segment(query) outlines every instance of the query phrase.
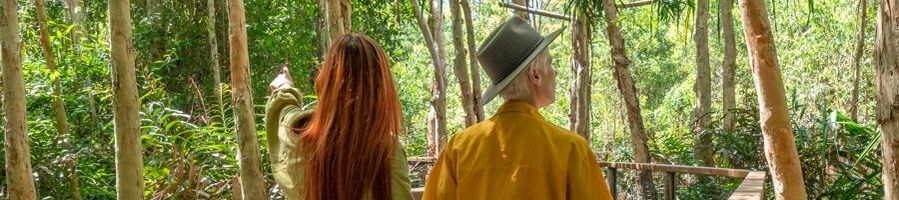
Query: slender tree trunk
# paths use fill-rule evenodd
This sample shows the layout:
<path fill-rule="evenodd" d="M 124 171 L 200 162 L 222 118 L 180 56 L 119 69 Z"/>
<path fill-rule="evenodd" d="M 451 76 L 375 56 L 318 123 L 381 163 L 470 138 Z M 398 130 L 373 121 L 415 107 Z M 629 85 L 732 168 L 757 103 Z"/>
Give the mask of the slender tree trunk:
<path fill-rule="evenodd" d="M 62 90 L 60 78 L 57 74 L 57 66 L 53 54 L 47 24 L 47 17 L 44 0 L 35 0 L 35 7 L 37 14 L 40 36 L 40 41 L 45 61 L 51 74 L 54 101 L 53 102 L 55 113 L 55 117 L 58 141 L 62 141 L 62 148 L 67 148 L 71 145 L 62 138 L 70 137 L 68 123 L 67 114 L 64 103 L 61 96 Z M 76 200 L 80 200 L 81 198 L 74 158 L 70 156 L 66 156 L 64 163 L 66 168 L 70 173 L 69 175 L 71 198 Z"/>
<path fill-rule="evenodd" d="M 428 2 L 431 9 L 430 16 L 434 19 L 430 20 L 425 19 L 421 6 L 417 3 L 413 3 L 413 7 L 419 27 L 422 33 L 429 51 L 434 68 L 434 80 L 431 88 L 432 96 L 430 100 L 431 108 L 429 112 L 428 123 L 428 148 L 427 152 L 429 156 L 437 156 L 446 143 L 446 93 L 446 73 L 445 66 L 446 66 L 444 54 L 445 50 L 440 50 L 443 45 L 442 20 L 442 16 L 434 13 L 443 13 L 439 11 L 439 5 L 432 0 Z M 433 24 L 428 24 L 429 20 Z"/>
<path fill-rule="evenodd" d="M 892 200 L 899 199 L 899 47 L 899 12 L 899 1 L 893 0 L 882 0 L 877 12 L 876 31 L 876 39 L 873 52 L 876 75 L 876 81 L 877 90 L 876 94 L 877 110 L 876 114 L 877 120 L 881 127 L 881 134 L 883 138 L 883 180 L 886 199 Z"/>
<path fill-rule="evenodd" d="M 143 175 L 142 145 L 140 138 L 140 102 L 136 82 L 132 38 L 130 4 L 129 0 L 108 0 L 110 36 L 110 53 L 111 75 L 113 95 L 116 157 L 116 186 L 118 199 L 142 199 L 144 190 Z"/>
<path fill-rule="evenodd" d="M 787 199 L 803 199 L 807 198 L 800 162 L 794 140 L 793 133 L 787 109 L 785 93 L 774 44 L 774 39 L 771 33 L 767 10 L 764 1 L 750 0 L 741 0 L 741 9 L 743 21 L 744 33 L 752 62 L 752 69 L 758 97 L 760 117 L 760 125 L 762 132 L 765 152 L 773 182 L 773 189 L 776 199 L 782 200 Z"/>
<path fill-rule="evenodd" d="M 168 34 L 166 30 L 165 31 L 166 27 L 163 23 L 163 13 L 161 13 L 161 9 L 163 6 L 163 0 L 146 0 L 148 16 L 150 16 L 151 25 L 151 29 L 154 33 L 154 37 L 150 37 L 150 47 L 149 51 L 151 63 L 161 60 L 163 60 L 166 53 L 166 39 Z"/>
<path fill-rule="evenodd" d="M 722 86 L 723 90 L 722 94 L 723 98 L 722 104 L 724 116 L 724 129 L 728 132 L 732 132 L 734 127 L 733 115 L 732 110 L 736 108 L 735 93 L 736 48 L 734 26 L 732 12 L 733 0 L 721 0 L 720 4 L 719 19 L 720 19 L 723 32 L 724 48 L 724 57 L 722 61 L 723 74 L 722 77 Z"/>
<path fill-rule="evenodd" d="M 351 33 L 351 12 L 352 8 L 350 0 L 319 0 L 322 1 L 327 1 L 323 4 L 327 5 L 323 9 L 327 10 L 327 25 L 329 30 L 328 33 L 330 36 L 330 41 L 332 41 L 344 34 Z"/>
<path fill-rule="evenodd" d="M 591 85 L 590 64 L 589 58 L 590 52 L 590 44 L 591 38 L 589 26 L 590 22 L 586 22 L 587 18 L 582 14 L 577 14 L 574 20 L 571 20 L 572 42 L 573 51 L 572 56 L 572 70 L 577 78 L 572 84 L 571 93 L 571 107 L 569 115 L 570 121 L 570 129 L 576 133 L 589 141 L 590 137 L 590 119 L 589 115 L 590 107 Z"/>
<path fill-rule="evenodd" d="M 248 53 L 245 12 L 244 7 L 243 0 L 229 0 L 230 18 L 230 51 L 232 98 L 232 105 L 235 112 L 236 128 L 238 143 L 238 158 L 240 170 L 241 184 L 243 199 L 264 199 L 268 198 L 265 187 L 265 183 L 262 174 L 262 168 L 258 140 L 256 132 L 255 115 L 252 92 L 249 83 L 250 83 Z"/>
<path fill-rule="evenodd" d="M 41 47 L 45 62 L 49 70 L 51 75 L 53 91 L 52 96 L 53 94 L 54 117 L 56 122 L 55 127 L 57 130 L 57 137 L 61 142 L 63 137 L 68 137 L 68 132 L 69 132 L 67 115 L 64 103 L 61 97 L 61 83 L 57 74 L 57 67 L 52 50 L 47 24 L 47 16 L 45 8 L 45 4 L 43 0 L 35 0 L 35 5 L 38 21 Z"/>
<path fill-rule="evenodd" d="M 81 0 L 66 0 L 68 14 L 72 21 L 73 28 L 70 35 L 72 40 L 73 50 L 76 56 L 81 56 L 81 53 L 79 44 L 81 40 L 83 40 L 86 35 L 87 29 L 83 26 L 82 21 L 84 18 L 84 14 L 86 11 Z M 94 98 L 93 82 L 90 75 L 86 75 L 85 78 L 88 95 L 87 100 L 91 118 L 91 127 L 99 127 L 100 124 L 97 112 L 96 105 Z M 73 63 L 75 69 L 78 69 L 77 62 Z"/>
<path fill-rule="evenodd" d="M 466 38 L 469 52 L 470 70 L 471 74 L 472 96 L 474 104 L 474 110 L 477 118 L 477 122 L 483 121 L 485 119 L 483 107 L 480 103 L 482 96 L 481 98 L 480 69 L 478 65 L 476 39 L 474 32 L 474 26 L 471 11 L 468 0 L 461 0 L 460 4 L 465 21 L 466 29 Z"/>
<path fill-rule="evenodd" d="M 462 106 L 465 113 L 465 126 L 467 127 L 476 124 L 478 121 L 474 106 L 477 103 L 474 101 L 472 89 L 466 61 L 466 52 L 465 45 L 463 41 L 463 20 L 461 14 L 459 0 L 450 0 L 450 7 L 452 18 L 452 24 L 453 44 L 456 54 L 453 62 L 455 76 L 460 86 Z"/>
<path fill-rule="evenodd" d="M 319 52 L 321 56 L 321 59 L 323 59 L 326 53 L 331 42 L 331 38 L 329 24 L 329 16 L 327 7 L 328 5 L 328 0 L 318 0 L 318 7 L 319 15 L 316 19 L 316 28 L 318 36 L 319 46 Z"/>
<path fill-rule="evenodd" d="M 207 27 L 211 65 L 210 68 L 212 69 L 213 81 L 213 89 L 217 99 L 216 99 L 220 109 L 223 104 L 223 96 L 221 88 L 221 73 L 219 61 L 218 44 L 216 36 L 216 31 L 215 20 L 216 22 L 215 13 L 216 13 L 215 0 L 207 0 Z"/>
<path fill-rule="evenodd" d="M 612 47 L 611 53 L 614 66 L 614 75 L 617 80 L 617 85 L 623 97 L 627 113 L 627 118 L 631 136 L 631 141 L 634 147 L 634 152 L 635 162 L 640 163 L 652 163 L 647 144 L 647 138 L 640 109 L 639 100 L 633 78 L 629 69 L 630 62 L 626 54 L 625 43 L 618 24 L 619 21 L 614 0 L 603 0 L 604 18 L 607 25 L 607 32 L 610 43 Z M 650 171 L 638 171 L 636 174 L 637 192 L 636 196 L 640 199 L 657 199 L 655 188 Z"/>
<path fill-rule="evenodd" d="M 711 78 L 708 41 L 708 34 L 709 4 L 708 0 L 697 0 L 696 11 L 694 39 L 696 51 L 696 78 L 694 86 L 694 90 L 697 102 L 692 113 L 693 117 L 693 128 L 695 135 L 693 148 L 696 162 L 702 166 L 714 166 L 713 157 L 713 150 L 711 146 L 711 139 L 708 131 L 708 127 L 710 122 L 711 100 Z"/>
<path fill-rule="evenodd" d="M 2 60 L 2 96 L 4 120 L 3 129 L 4 129 L 6 180 L 7 189 L 9 193 L 9 198 L 15 200 L 32 200 L 37 198 L 35 187 L 32 175 L 27 127 L 25 97 L 23 74 L 21 63 L 22 62 L 17 13 L 17 0 L 0 0 L 0 52 L 0 60 Z"/>
<path fill-rule="evenodd" d="M 865 47 L 865 32 L 867 25 L 867 0 L 859 0 L 859 13 L 860 23 L 859 32 L 857 40 L 857 47 L 854 59 L 854 74 L 853 87 L 851 92 L 850 109 L 849 107 L 850 116 L 852 120 L 858 122 L 858 107 L 859 101 L 860 79 L 861 79 L 860 72 L 862 56 L 864 55 Z"/>
<path fill-rule="evenodd" d="M 530 20 L 529 15 L 529 13 L 525 11 L 514 11 L 515 15 L 520 17 L 526 21 L 528 21 Z M 526 7 L 530 7 L 528 0 L 513 0 L 513 3 L 519 5 L 525 6 Z"/>

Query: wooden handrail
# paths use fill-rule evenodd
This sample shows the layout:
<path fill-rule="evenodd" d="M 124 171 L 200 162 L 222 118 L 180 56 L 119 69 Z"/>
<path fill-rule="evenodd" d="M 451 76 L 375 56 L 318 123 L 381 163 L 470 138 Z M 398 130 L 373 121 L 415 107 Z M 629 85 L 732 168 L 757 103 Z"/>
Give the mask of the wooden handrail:
<path fill-rule="evenodd" d="M 759 200 L 764 199 L 764 184 L 766 176 L 765 172 L 761 171 L 754 171 L 739 169 L 687 166 L 682 166 L 662 164 L 644 163 L 634 163 L 612 162 L 598 161 L 599 166 L 610 169 L 606 177 L 611 191 L 614 196 L 617 192 L 616 186 L 618 169 L 626 169 L 665 172 L 665 193 L 666 199 L 674 199 L 675 185 L 678 173 L 702 175 L 707 175 L 722 176 L 734 178 L 741 178 L 743 181 L 729 198 L 731 200 Z M 416 163 L 433 164 L 436 162 L 436 158 L 432 157 L 409 157 L 407 161 Z M 418 198 L 423 191 L 423 188 L 417 188 L 412 190 Z"/>
<path fill-rule="evenodd" d="M 682 173 L 702 175 L 708 175 L 723 176 L 737 178 L 743 178 L 750 172 L 749 170 L 735 169 L 688 166 L 682 166 L 661 164 L 645 163 L 631 163 L 609 162 L 600 161 L 598 162 L 601 167 L 617 168 L 641 170 Z"/>

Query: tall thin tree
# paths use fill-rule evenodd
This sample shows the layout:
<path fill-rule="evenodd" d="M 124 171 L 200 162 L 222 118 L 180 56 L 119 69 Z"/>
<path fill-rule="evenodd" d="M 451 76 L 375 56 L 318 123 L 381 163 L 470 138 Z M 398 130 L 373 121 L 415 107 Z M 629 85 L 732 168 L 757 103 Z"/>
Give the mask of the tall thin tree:
<path fill-rule="evenodd" d="M 217 99 L 216 99 L 220 109 L 219 111 L 223 113 L 223 96 L 221 88 L 221 67 L 219 62 L 218 43 L 216 35 L 216 7 L 215 0 L 207 0 L 207 32 L 209 45 L 210 57 L 210 67 L 212 72 L 213 80 L 213 89 Z"/>
<path fill-rule="evenodd" d="M 456 54 L 453 63 L 454 68 L 453 69 L 456 79 L 460 87 L 462 105 L 465 115 L 465 126 L 467 127 L 473 125 L 478 122 L 477 114 L 475 110 L 475 106 L 476 104 L 473 93 L 471 83 L 471 76 L 469 76 L 469 69 L 467 65 L 466 58 L 467 52 L 466 47 L 463 41 L 464 37 L 463 28 L 463 18 L 461 12 L 460 0 L 450 0 L 450 8 L 452 20 L 452 30 L 453 44 Z"/>
<path fill-rule="evenodd" d="M 867 0 L 859 0 L 859 9 L 858 11 L 860 24 L 856 44 L 856 51 L 854 57 L 853 65 L 854 69 L 854 73 L 853 86 L 851 92 L 849 110 L 851 119 L 855 121 L 859 121 L 858 114 L 859 94 L 861 78 L 861 64 L 865 49 L 865 35 L 867 24 Z"/>
<path fill-rule="evenodd" d="M 475 102 L 474 109 L 478 122 L 482 121 L 485 117 L 483 107 L 479 102 L 481 101 L 481 88 L 480 71 L 477 54 L 476 38 L 474 34 L 474 26 L 470 7 L 469 0 L 461 0 L 460 5 L 465 19 L 466 33 L 466 38 L 469 54 L 470 70 L 472 90 L 473 100 Z"/>
<path fill-rule="evenodd" d="M 787 109 L 785 93 L 773 38 L 770 28 L 769 16 L 766 8 L 765 1 L 757 0 L 741 0 L 740 4 L 745 37 L 752 63 L 752 70 L 759 104 L 760 124 L 762 132 L 765 153 L 772 178 L 774 194 L 777 200 L 792 199 L 806 199 L 807 197 L 799 158 L 794 141 L 793 133 Z"/>
<path fill-rule="evenodd" d="M 428 49 L 434 69 L 434 77 L 431 89 L 432 96 L 429 102 L 431 106 L 428 119 L 428 149 L 427 151 L 429 156 L 437 156 L 446 143 L 447 139 L 446 116 L 446 66 L 445 51 L 442 27 L 443 20 L 442 15 L 442 4 L 437 0 L 428 0 L 430 10 L 429 14 L 430 20 L 426 19 L 421 6 L 418 2 L 413 2 L 413 7 L 418 25 L 427 45 Z"/>
<path fill-rule="evenodd" d="M 722 62 L 722 108 L 724 115 L 724 129 L 729 132 L 734 130 L 734 115 L 732 111 L 736 108 L 735 78 L 736 62 L 736 47 L 734 25 L 734 20 L 732 16 L 732 9 L 734 2 L 733 0 L 721 0 L 720 3 L 719 14 L 719 18 L 721 25 L 724 44 L 724 56 Z"/>
<path fill-rule="evenodd" d="M 248 57 L 248 51 L 246 27 L 246 21 L 243 0 L 229 0 L 230 46 L 231 81 L 232 93 L 232 105 L 235 115 L 236 131 L 238 143 L 238 159 L 243 199 L 263 199 L 268 198 L 262 173 L 262 167 L 258 139 L 256 132 L 255 115 L 252 92 L 250 86 L 250 69 Z"/>
<path fill-rule="evenodd" d="M 637 90 L 635 86 L 633 78 L 629 68 L 630 62 L 627 56 L 624 39 L 620 32 L 618 15 L 616 6 L 614 0 L 603 0 L 604 19 L 607 25 L 606 29 L 610 44 L 612 47 L 611 52 L 612 60 L 614 64 L 614 75 L 617 81 L 617 85 L 623 97 L 627 113 L 628 126 L 631 134 L 630 138 L 633 146 L 635 162 L 640 163 L 650 163 L 651 159 L 648 148 L 647 141 L 647 137 L 643 123 Z M 657 195 L 650 171 L 641 171 L 636 172 L 637 197 L 641 199 L 656 199 Z"/>
<path fill-rule="evenodd" d="M 885 199 L 894 200 L 899 199 L 899 47 L 899 12 L 899 0 L 882 0 L 877 11 L 876 32 L 876 39 L 874 44 L 873 57 L 876 74 L 876 89 L 877 121 L 880 126 L 881 133 L 883 140 L 883 181 L 885 193 Z"/>
<path fill-rule="evenodd" d="M 709 0 L 696 0 L 696 9 L 694 40 L 696 52 L 695 58 L 696 64 L 696 77 L 694 85 L 694 92 L 696 96 L 696 103 L 692 114 L 693 124 L 693 128 L 695 135 L 693 147 L 695 158 L 698 164 L 702 166 L 714 166 L 713 157 L 713 151 L 711 145 L 711 139 L 708 131 L 708 127 L 710 123 L 711 101 L 711 74 L 709 56 L 708 31 L 709 9 Z"/>
<path fill-rule="evenodd" d="M 112 82 L 114 124 L 115 128 L 116 170 L 117 199 L 142 199 L 144 190 L 143 173 L 142 144 L 140 138 L 140 102 L 136 82 L 132 38 L 130 4 L 130 0 L 108 0 L 109 21 L 111 78 Z"/>
<path fill-rule="evenodd" d="M 590 56 L 591 26 L 592 22 L 585 12 L 575 12 L 571 21 L 571 32 L 573 52 L 572 53 L 572 70 L 576 77 L 575 81 L 572 83 L 570 99 L 571 106 L 569 115 L 570 121 L 570 130 L 590 141 L 590 104 L 592 87 L 591 82 Z"/>
<path fill-rule="evenodd" d="M 57 71 L 57 64 L 52 49 L 48 28 L 47 15 L 44 0 L 35 0 L 35 7 L 37 15 L 40 35 L 40 41 L 45 62 L 51 74 L 53 92 L 52 93 L 53 99 L 54 115 L 58 141 L 62 141 L 62 147 L 67 149 L 70 145 L 68 140 L 62 138 L 71 137 L 69 134 L 68 119 L 64 101 L 62 99 L 62 88 L 60 78 Z M 71 194 L 71 199 L 80 200 L 81 198 L 74 158 L 67 155 L 63 162 L 66 168 L 69 172 L 69 187 Z"/>
<path fill-rule="evenodd" d="M 17 0 L 0 0 L 0 60 L 2 60 L 2 98 L 4 122 L 3 126 L 4 132 L 6 179 L 10 199 L 17 200 L 30 200 L 37 199 L 35 187 L 32 175 L 29 144 L 28 140 L 24 82 L 23 78 L 21 48 L 17 12 Z"/>

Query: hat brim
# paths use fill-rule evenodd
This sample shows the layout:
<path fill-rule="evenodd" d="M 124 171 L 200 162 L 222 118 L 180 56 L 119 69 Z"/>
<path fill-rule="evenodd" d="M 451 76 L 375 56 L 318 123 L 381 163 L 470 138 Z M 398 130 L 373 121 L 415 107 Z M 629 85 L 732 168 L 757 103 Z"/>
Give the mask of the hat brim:
<path fill-rule="evenodd" d="M 510 73 L 500 81 L 495 84 L 491 85 L 482 96 L 481 101 L 478 105 L 483 106 L 490 102 L 501 91 L 507 86 L 524 70 L 540 53 L 562 33 L 565 28 L 566 27 L 562 27 L 544 37 L 542 41 L 532 49 L 530 54 Z"/>

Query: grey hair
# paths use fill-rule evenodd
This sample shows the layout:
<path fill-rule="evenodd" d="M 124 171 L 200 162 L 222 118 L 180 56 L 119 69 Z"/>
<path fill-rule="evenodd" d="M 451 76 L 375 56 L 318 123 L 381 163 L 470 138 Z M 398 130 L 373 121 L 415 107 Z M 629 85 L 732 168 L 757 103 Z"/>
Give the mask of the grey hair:
<path fill-rule="evenodd" d="M 523 69 L 507 86 L 498 93 L 499 96 L 503 98 L 507 101 L 514 100 L 525 100 L 531 97 L 532 93 L 528 87 L 528 80 L 527 75 L 531 69 L 545 70 L 551 66 L 544 64 L 545 59 L 550 59 L 547 49 L 543 51 L 537 55 L 537 57 L 532 60 L 530 64 Z"/>

